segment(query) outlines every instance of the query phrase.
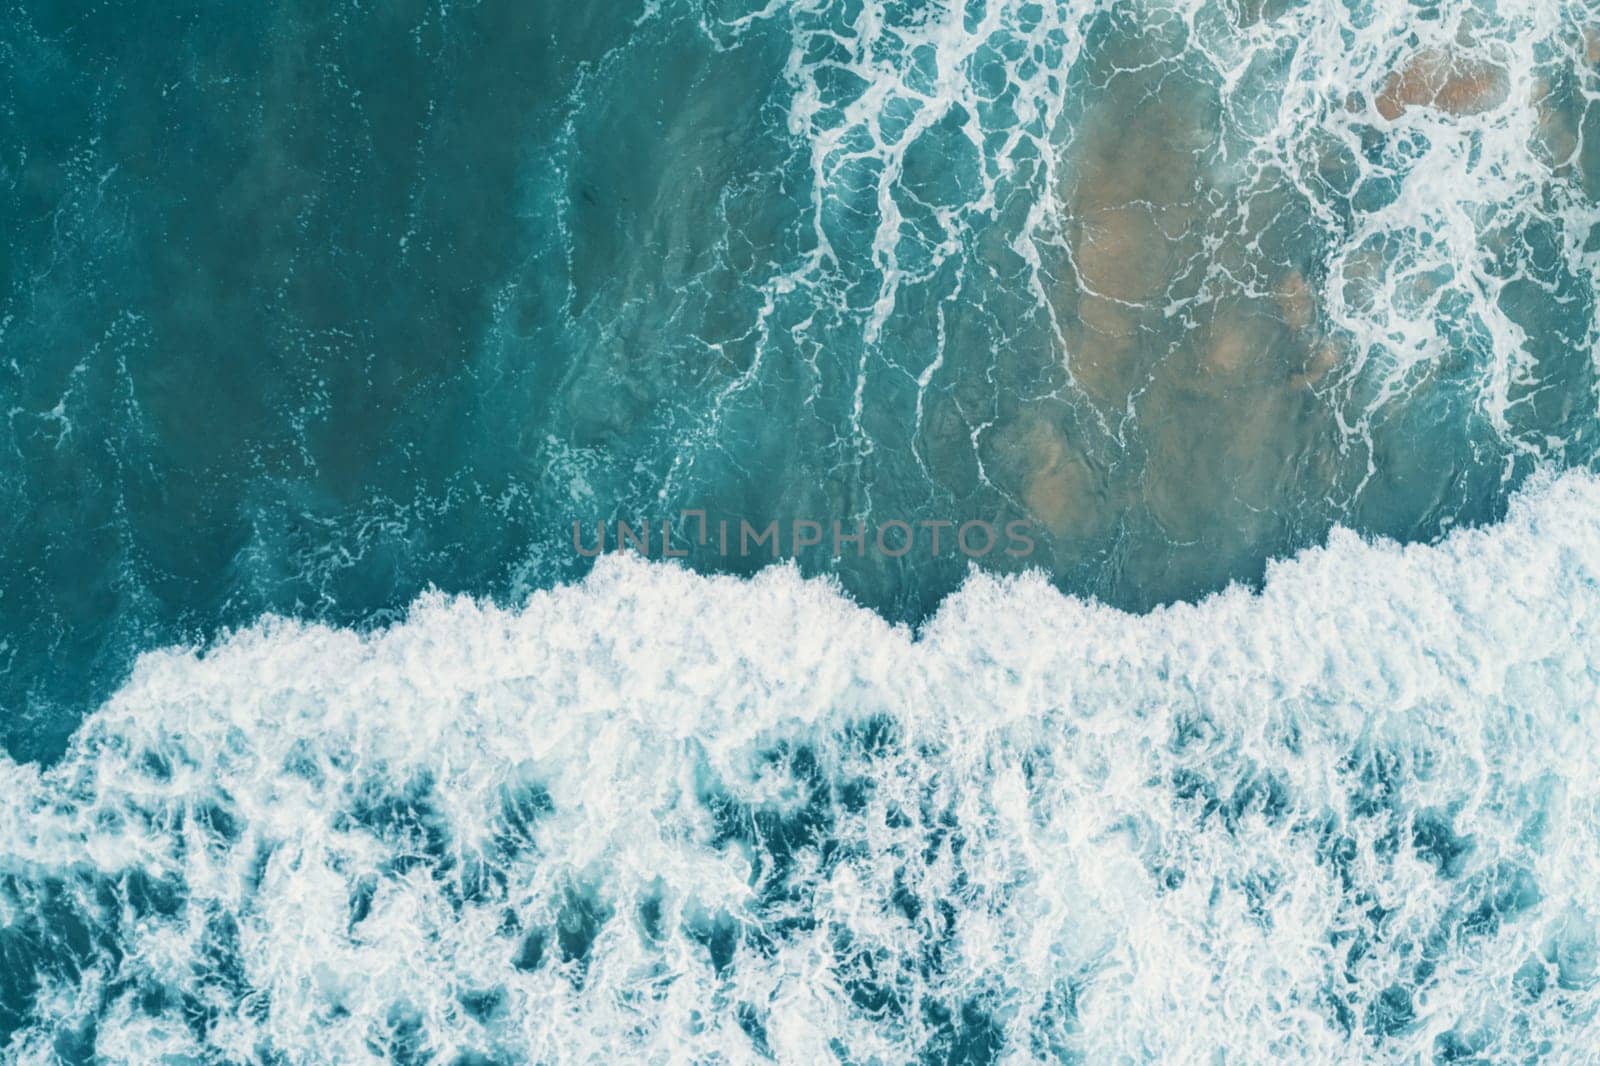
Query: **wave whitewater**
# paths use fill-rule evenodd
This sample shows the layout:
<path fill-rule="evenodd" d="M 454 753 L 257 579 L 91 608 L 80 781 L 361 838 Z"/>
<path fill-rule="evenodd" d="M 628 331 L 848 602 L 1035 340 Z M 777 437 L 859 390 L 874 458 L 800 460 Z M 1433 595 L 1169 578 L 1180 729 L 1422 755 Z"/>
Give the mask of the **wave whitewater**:
<path fill-rule="evenodd" d="M 269 618 L 208 648 L 151 652 L 52 768 L 0 761 L 4 982 L 0 1004 L 9 1061 L 717 1061 L 848 1062 L 1199 1061 L 1225 1045 L 1240 1060 L 1581 1059 L 1599 1045 L 1596 923 L 1600 918 L 1600 760 L 1590 709 L 1600 705 L 1600 478 L 1572 471 L 1520 494 L 1503 524 L 1408 548 L 1337 532 L 1327 546 L 1274 566 L 1260 594 L 1240 588 L 1138 617 L 1058 593 L 1041 578 L 971 577 L 917 636 L 784 567 L 742 581 L 611 556 L 581 584 L 536 593 L 517 609 L 430 594 L 399 625 L 367 634 Z"/>

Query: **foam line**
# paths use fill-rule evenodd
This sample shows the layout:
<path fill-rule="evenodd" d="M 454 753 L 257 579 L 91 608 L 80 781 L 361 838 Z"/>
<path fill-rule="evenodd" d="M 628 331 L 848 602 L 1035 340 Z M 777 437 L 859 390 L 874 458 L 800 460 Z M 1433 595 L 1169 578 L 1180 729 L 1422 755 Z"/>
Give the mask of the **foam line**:
<path fill-rule="evenodd" d="M 580 584 L 537 593 L 516 609 L 430 594 L 399 624 L 369 635 L 271 618 L 203 649 L 152 651 L 50 770 L 0 761 L 1 910 L 9 982 L 0 992 L 11 1057 L 27 1063 L 74 1051 L 118 1063 L 207 1054 L 236 1060 L 536 1060 L 906 1061 L 922 1055 L 982 1061 L 1197 1061 L 1223 1045 L 1242 1061 L 1408 1060 L 1444 1053 L 1573 1061 L 1596 1043 L 1600 763 L 1592 718 L 1600 687 L 1600 479 L 1582 472 L 1545 479 L 1518 497 L 1503 524 L 1405 548 L 1337 532 L 1327 546 L 1274 566 L 1260 594 L 1241 588 L 1139 617 L 1059 594 L 1041 578 L 972 577 L 919 635 L 890 626 L 825 583 L 776 567 L 744 582 L 616 556 Z"/>

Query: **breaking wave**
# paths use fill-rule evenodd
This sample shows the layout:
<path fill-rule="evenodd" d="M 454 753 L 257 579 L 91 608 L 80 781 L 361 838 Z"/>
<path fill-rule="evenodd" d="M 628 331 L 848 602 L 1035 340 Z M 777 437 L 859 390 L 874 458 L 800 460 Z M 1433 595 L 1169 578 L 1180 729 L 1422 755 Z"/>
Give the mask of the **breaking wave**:
<path fill-rule="evenodd" d="M 269 619 L 206 648 L 152 651 L 52 768 L 0 761 L 1 1024 L 10 1061 L 720 1061 L 849 1062 L 1198 1061 L 1223 1045 L 1241 1060 L 1577 1059 L 1599 1044 L 1596 923 L 1600 920 L 1600 760 L 1590 708 L 1600 705 L 1600 478 L 1579 471 L 1536 481 L 1499 525 L 1408 548 L 1337 531 L 1327 546 L 1273 566 L 1261 593 L 1239 588 L 1139 617 L 1059 593 L 1040 577 L 972 577 L 916 635 L 785 566 L 739 581 L 613 555 L 580 584 L 535 593 L 519 608 L 429 594 L 398 625 L 368 633 Z"/>

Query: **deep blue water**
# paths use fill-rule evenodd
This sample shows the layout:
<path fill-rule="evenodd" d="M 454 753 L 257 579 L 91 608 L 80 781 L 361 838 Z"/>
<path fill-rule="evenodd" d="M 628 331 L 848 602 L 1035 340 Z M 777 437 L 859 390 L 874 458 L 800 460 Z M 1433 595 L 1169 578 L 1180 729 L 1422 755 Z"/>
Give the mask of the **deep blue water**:
<path fill-rule="evenodd" d="M 21 1061 L 564 1061 L 584 1058 L 897 1062 L 1447 1059 L 1576 1061 L 1596 1037 L 1592 709 L 1600 663 L 1594 484 L 1600 391 L 1600 13 L 1591 2 L 1014 2 L 487 2 L 471 4 L 6 4 L 0 22 L 0 736 L 6 755 L 0 897 L 0 1045 Z M 595 529 L 671 521 L 686 572 L 609 560 L 588 582 Z M 774 556 L 718 542 L 776 522 L 787 569 L 747 584 Z M 955 538 L 969 524 L 1002 531 L 979 560 Z M 904 555 L 875 542 L 886 523 L 914 537 Z"/>

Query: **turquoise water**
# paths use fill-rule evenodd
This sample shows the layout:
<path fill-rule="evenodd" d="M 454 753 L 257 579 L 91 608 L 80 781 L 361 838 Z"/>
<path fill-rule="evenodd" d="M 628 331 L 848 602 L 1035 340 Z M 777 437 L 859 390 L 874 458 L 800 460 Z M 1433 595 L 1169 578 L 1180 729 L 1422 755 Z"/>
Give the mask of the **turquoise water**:
<path fill-rule="evenodd" d="M 1600 670 L 1600 506 L 1595 477 L 1600 349 L 1600 10 L 1591 3 L 710 2 L 7 7 L 0 41 L 0 778 L 0 1043 L 19 1061 L 741 1061 L 1579 1061 L 1599 1044 L 1593 707 Z M 589 557 L 595 531 L 667 521 L 679 562 Z M 1031 552 L 953 550 L 970 525 L 1026 530 Z M 723 550 L 714 530 L 777 522 L 780 552 Z M 873 534 L 899 522 L 915 541 L 899 555 Z"/>

